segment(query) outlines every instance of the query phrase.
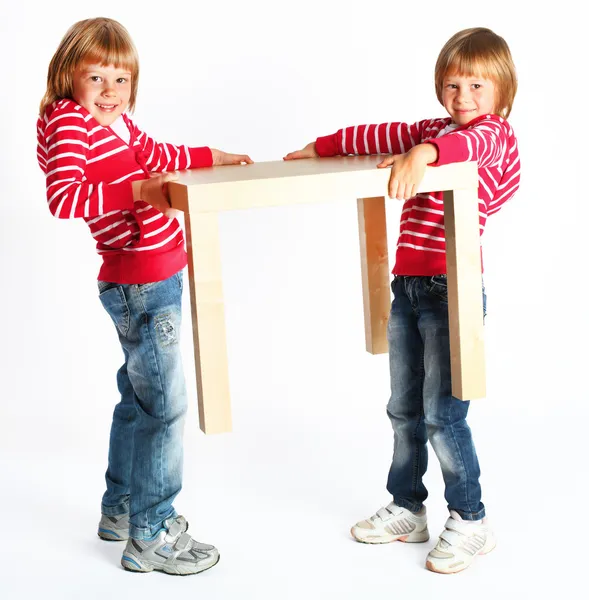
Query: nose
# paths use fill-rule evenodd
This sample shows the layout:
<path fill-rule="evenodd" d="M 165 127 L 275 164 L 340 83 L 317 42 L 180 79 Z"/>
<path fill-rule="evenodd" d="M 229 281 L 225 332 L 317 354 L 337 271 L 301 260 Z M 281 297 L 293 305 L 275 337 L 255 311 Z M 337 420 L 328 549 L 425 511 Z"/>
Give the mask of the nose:
<path fill-rule="evenodd" d="M 459 88 L 457 94 L 457 100 L 460 102 L 467 102 L 470 98 L 470 91 L 466 88 Z"/>
<path fill-rule="evenodd" d="M 113 96 L 116 94 L 114 87 L 109 83 L 107 82 L 106 81 L 101 94 L 108 97 Z"/>

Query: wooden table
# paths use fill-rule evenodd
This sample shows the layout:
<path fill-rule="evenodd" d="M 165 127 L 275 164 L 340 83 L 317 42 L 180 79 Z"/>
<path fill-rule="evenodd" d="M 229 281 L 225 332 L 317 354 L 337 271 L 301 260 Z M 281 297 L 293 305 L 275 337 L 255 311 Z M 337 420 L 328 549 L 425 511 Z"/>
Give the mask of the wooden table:
<path fill-rule="evenodd" d="M 189 276 L 200 426 L 204 433 L 231 432 L 231 414 L 219 232 L 219 213 L 223 211 L 333 200 L 344 203 L 356 198 L 358 208 L 364 313 L 367 351 L 374 354 L 387 352 L 386 326 L 390 307 L 390 274 L 386 228 L 385 197 L 390 170 L 376 168 L 381 156 L 359 156 L 256 163 L 252 165 L 216 167 L 179 172 L 179 181 L 169 183 L 172 207 L 185 212 Z M 475 161 L 428 168 L 418 192 L 444 191 L 444 208 L 451 350 L 452 388 L 454 396 L 466 400 L 483 397 L 485 393 L 485 371 L 478 198 L 478 171 Z"/>

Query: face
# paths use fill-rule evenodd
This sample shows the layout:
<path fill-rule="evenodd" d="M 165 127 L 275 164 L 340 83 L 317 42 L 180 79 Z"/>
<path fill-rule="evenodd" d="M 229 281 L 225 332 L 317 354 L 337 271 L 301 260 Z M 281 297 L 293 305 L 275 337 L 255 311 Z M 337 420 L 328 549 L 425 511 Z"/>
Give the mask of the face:
<path fill-rule="evenodd" d="M 131 74 L 128 69 L 109 66 L 90 64 L 83 64 L 74 72 L 74 84 L 73 99 L 84 108 L 104 127 L 110 126 L 127 108 L 131 93 Z"/>
<path fill-rule="evenodd" d="M 455 124 L 464 125 L 481 115 L 494 113 L 495 107 L 495 84 L 490 80 L 478 77 L 469 77 L 452 74 L 445 77 L 443 83 L 442 101 L 444 106 Z"/>

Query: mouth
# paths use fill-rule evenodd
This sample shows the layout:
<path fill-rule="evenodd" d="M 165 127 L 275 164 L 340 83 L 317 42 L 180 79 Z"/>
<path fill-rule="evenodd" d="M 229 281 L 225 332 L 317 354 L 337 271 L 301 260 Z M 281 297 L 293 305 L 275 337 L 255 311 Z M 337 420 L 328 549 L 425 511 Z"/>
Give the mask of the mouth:
<path fill-rule="evenodd" d="M 108 113 L 112 113 L 118 106 L 118 104 L 105 104 L 95 103 L 95 106 L 99 108 L 102 111 Z"/>

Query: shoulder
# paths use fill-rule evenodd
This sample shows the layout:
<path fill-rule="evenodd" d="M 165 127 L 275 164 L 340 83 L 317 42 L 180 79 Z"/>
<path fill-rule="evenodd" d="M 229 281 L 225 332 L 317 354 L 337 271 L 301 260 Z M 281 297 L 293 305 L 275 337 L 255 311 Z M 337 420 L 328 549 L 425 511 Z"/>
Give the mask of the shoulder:
<path fill-rule="evenodd" d="M 83 132 L 88 130 L 88 123 L 90 115 L 85 109 L 73 101 L 68 99 L 63 99 L 55 102 L 47 107 L 43 116 L 38 121 L 39 125 L 44 131 L 46 135 L 50 135 L 56 131 L 59 127 L 67 126 L 70 131 L 72 128 L 77 129 Z"/>
<path fill-rule="evenodd" d="M 493 133 L 502 137 L 511 138 L 515 138 L 515 135 L 511 126 L 505 118 L 494 114 L 487 114 L 479 117 L 468 124 L 465 128 L 467 130 L 472 130 L 470 129 L 485 131 Z"/>

